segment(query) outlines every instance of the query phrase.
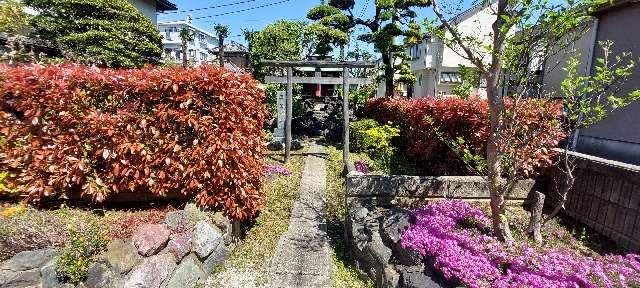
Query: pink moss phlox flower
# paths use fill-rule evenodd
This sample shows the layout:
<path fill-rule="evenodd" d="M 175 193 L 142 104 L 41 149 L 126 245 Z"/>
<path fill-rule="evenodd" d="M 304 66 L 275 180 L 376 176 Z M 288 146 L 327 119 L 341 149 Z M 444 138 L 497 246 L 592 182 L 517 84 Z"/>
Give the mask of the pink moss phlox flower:
<path fill-rule="evenodd" d="M 461 200 L 445 200 L 429 204 L 415 212 L 417 222 L 404 232 L 401 239 L 402 246 L 433 258 L 435 268 L 448 280 L 460 282 L 470 287 L 586 287 L 640 287 L 640 256 L 634 254 L 622 255 L 586 256 L 577 251 L 557 249 L 544 249 L 522 245 L 505 245 L 490 235 L 490 219 L 479 209 Z M 569 237 L 564 232 L 554 232 L 554 237 L 562 238 Z"/>
<path fill-rule="evenodd" d="M 265 174 L 268 175 L 273 175 L 278 174 L 285 175 L 289 175 L 291 174 L 290 170 L 285 167 L 280 166 L 278 165 L 268 164 L 266 165 L 265 166 Z"/>
<path fill-rule="evenodd" d="M 359 160 L 354 162 L 354 166 L 356 171 L 365 174 L 369 174 L 370 172 L 370 170 L 366 162 L 361 160 Z"/>

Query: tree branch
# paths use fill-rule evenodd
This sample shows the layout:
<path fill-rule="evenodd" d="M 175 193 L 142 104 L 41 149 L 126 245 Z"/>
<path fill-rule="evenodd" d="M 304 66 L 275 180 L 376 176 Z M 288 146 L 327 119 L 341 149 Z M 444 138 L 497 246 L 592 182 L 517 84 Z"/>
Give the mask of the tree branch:
<path fill-rule="evenodd" d="M 432 4 L 433 10 L 436 15 L 442 23 L 443 26 L 451 33 L 454 40 L 462 49 L 465 52 L 468 59 L 470 61 L 483 73 L 488 72 L 484 64 L 481 59 L 476 56 L 473 52 L 464 42 L 459 32 L 455 29 L 454 29 L 450 23 L 444 16 L 440 10 L 437 0 L 433 0 Z"/>

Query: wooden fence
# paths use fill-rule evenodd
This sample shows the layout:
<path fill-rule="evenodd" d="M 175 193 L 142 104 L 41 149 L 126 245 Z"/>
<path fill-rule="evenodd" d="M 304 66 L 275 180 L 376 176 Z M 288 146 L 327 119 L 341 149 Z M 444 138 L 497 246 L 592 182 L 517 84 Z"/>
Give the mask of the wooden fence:
<path fill-rule="evenodd" d="M 622 247 L 635 251 L 640 251 L 640 166 L 632 165 L 578 153 L 571 153 L 575 158 L 578 166 L 575 172 L 577 178 L 568 196 L 564 213 L 610 238 Z M 547 189 L 548 204 L 556 204 L 559 198 L 555 188 L 554 182 L 562 183 L 562 174 L 559 170 L 555 169 L 550 172 L 551 180 Z"/>

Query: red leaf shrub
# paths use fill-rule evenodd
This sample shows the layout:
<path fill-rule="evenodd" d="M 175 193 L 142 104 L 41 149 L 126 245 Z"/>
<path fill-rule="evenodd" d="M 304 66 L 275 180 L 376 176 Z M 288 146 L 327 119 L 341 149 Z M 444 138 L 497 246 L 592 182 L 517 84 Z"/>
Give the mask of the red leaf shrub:
<path fill-rule="evenodd" d="M 391 122 L 401 126 L 402 141 L 400 151 L 404 151 L 410 159 L 415 159 L 420 174 L 437 175 L 463 175 L 470 173 L 462 160 L 447 145 L 437 138 L 434 132 L 435 125 L 447 138 L 453 140 L 461 136 L 467 145 L 478 153 L 485 154 L 489 130 L 487 99 L 475 98 L 464 99 L 453 97 L 444 98 L 427 98 L 415 99 L 393 98 L 377 98 L 369 101 L 365 109 L 365 115 L 382 123 Z M 519 129 L 505 129 L 504 137 L 517 140 L 502 144 L 504 151 L 516 153 L 522 161 L 518 170 L 527 176 L 539 167 L 550 164 L 551 152 L 548 148 L 555 147 L 564 136 L 556 119 L 560 116 L 561 110 L 559 104 L 532 99 L 521 101 L 515 107 L 518 116 L 512 124 L 505 127 L 515 127 Z M 514 108 L 512 101 L 507 101 L 507 109 L 510 113 Z M 426 121 L 427 116 L 433 120 L 433 126 Z"/>
<path fill-rule="evenodd" d="M 146 68 L 138 70 L 113 70 L 70 65 L 32 66 L 1 67 L 0 110 L 0 171 L 9 171 L 17 176 L 12 179 L 21 190 L 28 193 L 27 200 L 35 204 L 45 198 L 59 196 L 63 193 L 78 193 L 83 197 L 100 203 L 119 193 L 151 193 L 158 196 L 175 195 L 194 196 L 199 204 L 221 210 L 232 218 L 245 219 L 254 216 L 263 203 L 261 187 L 264 163 L 262 156 L 264 137 L 262 126 L 266 111 L 263 101 L 264 93 L 252 76 L 209 66 L 193 69 L 171 68 Z"/>

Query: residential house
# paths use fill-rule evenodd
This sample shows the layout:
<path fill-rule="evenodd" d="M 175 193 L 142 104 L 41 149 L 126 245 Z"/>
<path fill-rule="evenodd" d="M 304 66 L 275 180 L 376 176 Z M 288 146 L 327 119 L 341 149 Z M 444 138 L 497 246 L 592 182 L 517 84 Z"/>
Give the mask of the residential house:
<path fill-rule="evenodd" d="M 412 91 L 411 91 L 407 85 L 403 83 L 397 82 L 394 87 L 393 96 L 396 97 L 408 97 Z M 386 84 L 384 80 L 383 80 L 378 83 L 376 93 L 376 97 L 386 97 Z M 380 69 L 383 64 L 381 58 L 376 61 L 377 78 L 383 79 L 384 73 L 382 69 Z M 402 59 L 396 58 L 393 65 L 397 66 L 402 64 Z M 397 80 L 400 76 L 397 72 L 394 76 L 394 80 Z"/>
<path fill-rule="evenodd" d="M 177 6 L 173 3 L 169 1 L 165 0 L 128 0 L 133 5 L 144 15 L 151 20 L 154 25 L 157 24 L 157 12 L 177 10 Z"/>
<path fill-rule="evenodd" d="M 543 83 L 547 93 L 558 93 L 561 82 L 564 78 L 565 74 L 562 68 L 568 56 L 578 56 L 583 66 L 578 70 L 585 74 L 592 73 L 597 59 L 603 57 L 603 52 L 598 43 L 604 41 L 613 41 L 611 58 L 626 52 L 631 52 L 636 63 L 640 53 L 640 36 L 636 30 L 640 25 L 640 0 L 618 0 L 604 6 L 592 13 L 593 21 L 589 22 L 581 37 L 554 58 L 546 62 Z M 580 130 L 577 140 L 574 144 L 574 148 L 579 152 L 599 157 L 637 165 L 640 164 L 640 103 L 637 102 L 617 111 L 604 120 L 585 129 Z M 636 65 L 631 76 L 618 93 L 627 93 L 640 88 L 640 65 Z"/>
<path fill-rule="evenodd" d="M 250 66 L 248 48 L 245 46 L 235 41 L 230 41 L 229 43 L 225 44 L 223 49 L 224 53 L 225 61 L 225 67 L 229 67 L 227 68 L 238 71 L 245 71 L 249 70 Z M 216 48 L 210 52 L 217 58 L 219 50 Z"/>
<path fill-rule="evenodd" d="M 461 82 L 461 78 L 458 72 L 460 65 L 468 67 L 474 66 L 471 62 L 463 57 L 464 53 L 461 48 L 457 47 L 450 48 L 440 39 L 427 35 L 423 41 L 407 48 L 407 53 L 411 58 L 411 69 L 417 79 L 416 83 L 409 88 L 408 95 L 415 98 L 451 95 L 453 88 Z M 494 10 L 496 3 L 492 0 L 490 4 L 479 4 L 455 16 L 449 21 L 462 35 L 472 37 L 483 43 L 491 43 L 491 26 L 495 20 Z M 478 54 L 483 55 L 486 61 L 490 61 L 490 54 L 482 52 L 482 47 L 473 47 Z M 486 95 L 483 87 L 476 87 L 474 94 Z"/>
<path fill-rule="evenodd" d="M 191 62 L 198 64 L 208 63 L 214 60 L 214 52 L 217 48 L 217 37 L 213 34 L 193 24 L 190 16 L 185 20 L 158 23 L 158 27 L 163 38 L 164 54 L 164 59 L 180 62 L 182 58 L 182 40 L 179 33 L 183 29 L 187 29 L 192 32 L 194 36 L 192 40 L 187 43 L 187 56 Z"/>

